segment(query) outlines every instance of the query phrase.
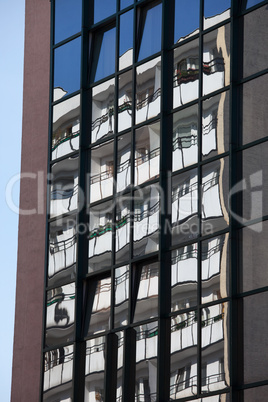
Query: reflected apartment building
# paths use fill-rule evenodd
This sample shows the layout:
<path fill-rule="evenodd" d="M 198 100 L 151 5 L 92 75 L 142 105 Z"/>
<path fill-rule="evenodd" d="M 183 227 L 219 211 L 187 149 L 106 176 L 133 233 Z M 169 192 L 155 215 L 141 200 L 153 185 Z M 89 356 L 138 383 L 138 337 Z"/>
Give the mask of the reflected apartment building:
<path fill-rule="evenodd" d="M 34 138 L 36 128 L 43 122 L 39 141 L 33 141 L 30 157 L 22 156 L 22 168 L 48 172 L 47 213 L 20 217 L 17 295 L 13 368 L 12 401 L 83 402 L 224 401 L 265 401 L 268 388 L 268 354 L 267 333 L 268 278 L 266 266 L 268 231 L 266 203 L 268 138 L 265 131 L 267 116 L 265 105 L 267 82 L 267 1 L 247 0 L 232 1 L 190 0 L 54 0 L 50 2 L 27 0 L 23 139 L 27 142 Z M 21 182 L 21 207 L 29 205 L 29 186 Z M 31 70 L 43 89 L 32 89 L 28 74 Z M 32 105 L 39 102 L 41 110 L 30 115 Z M 40 191 L 40 182 L 31 188 Z M 43 41 L 43 48 L 37 45 L 38 40 Z"/>

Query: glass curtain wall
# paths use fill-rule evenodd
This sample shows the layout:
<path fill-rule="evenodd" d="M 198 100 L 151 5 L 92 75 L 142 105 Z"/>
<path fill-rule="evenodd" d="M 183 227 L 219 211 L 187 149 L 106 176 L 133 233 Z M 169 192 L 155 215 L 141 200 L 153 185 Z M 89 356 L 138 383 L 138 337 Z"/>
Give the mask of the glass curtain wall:
<path fill-rule="evenodd" d="M 249 388 L 255 386 L 260 395 L 268 379 L 264 352 L 268 340 L 262 335 L 268 328 L 266 316 L 268 280 L 265 264 L 267 251 L 266 242 L 268 213 L 266 209 L 268 139 L 265 100 L 267 81 L 267 2 L 220 0 L 52 0 L 50 139 L 50 180 L 46 276 L 45 288 L 42 401 L 68 401 L 145 402 L 177 400 L 223 401 L 249 394 Z"/>

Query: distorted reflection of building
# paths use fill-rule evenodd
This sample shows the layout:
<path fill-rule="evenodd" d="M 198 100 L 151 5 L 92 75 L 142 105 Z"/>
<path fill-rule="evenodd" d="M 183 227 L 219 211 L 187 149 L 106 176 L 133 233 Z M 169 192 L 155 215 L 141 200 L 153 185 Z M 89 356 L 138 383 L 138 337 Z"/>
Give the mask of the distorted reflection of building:
<path fill-rule="evenodd" d="M 92 143 L 114 132 L 114 87 L 115 83 L 113 79 L 97 86 L 93 88 L 92 103 Z"/>
<path fill-rule="evenodd" d="M 76 268 L 76 255 L 77 249 L 76 245 L 77 241 L 76 228 L 76 218 L 69 216 L 56 221 L 52 221 L 50 225 L 49 240 L 49 250 L 48 273 L 48 282 L 50 286 L 60 283 L 66 279 L 74 279 Z"/>
<path fill-rule="evenodd" d="M 74 156 L 55 163 L 52 167 L 51 189 L 51 193 L 50 216 L 52 217 L 56 216 L 73 211 L 77 208 L 78 192 L 78 157 Z"/>
<path fill-rule="evenodd" d="M 67 342 L 73 340 L 74 332 L 74 319 L 75 297 L 75 283 L 70 283 L 70 284 L 59 287 L 52 289 L 47 292 L 47 303 L 46 326 L 46 342 L 47 346 L 51 346 L 58 343 L 62 343 Z"/>
<path fill-rule="evenodd" d="M 53 123 L 52 146 L 52 160 L 59 158 L 79 149 L 80 121 L 80 97 L 81 96 L 77 95 L 54 106 L 53 111 Z"/>
<path fill-rule="evenodd" d="M 70 345 L 51 350 L 45 353 L 44 362 L 44 386 L 43 384 L 44 395 L 43 400 L 47 402 L 51 402 L 57 400 L 60 396 L 61 400 L 67 401 L 71 401 L 72 384 L 73 368 L 73 347 L 74 346 Z"/>

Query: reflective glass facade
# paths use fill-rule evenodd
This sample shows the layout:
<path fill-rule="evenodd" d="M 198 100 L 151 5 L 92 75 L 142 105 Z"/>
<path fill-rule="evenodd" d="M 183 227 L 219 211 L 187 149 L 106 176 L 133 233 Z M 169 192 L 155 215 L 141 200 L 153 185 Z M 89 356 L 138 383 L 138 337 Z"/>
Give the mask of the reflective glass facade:
<path fill-rule="evenodd" d="M 44 318 L 43 369 L 41 396 L 42 401 L 70 401 L 143 402 L 179 400 L 218 401 L 250 400 L 253 386 L 261 396 L 268 384 L 267 361 L 267 331 L 268 279 L 266 266 L 268 209 L 266 201 L 268 140 L 265 101 L 267 90 L 267 24 L 268 2 L 219 0 L 112 0 L 52 0 L 50 137 L 49 142 L 49 163 L 50 183 Z"/>

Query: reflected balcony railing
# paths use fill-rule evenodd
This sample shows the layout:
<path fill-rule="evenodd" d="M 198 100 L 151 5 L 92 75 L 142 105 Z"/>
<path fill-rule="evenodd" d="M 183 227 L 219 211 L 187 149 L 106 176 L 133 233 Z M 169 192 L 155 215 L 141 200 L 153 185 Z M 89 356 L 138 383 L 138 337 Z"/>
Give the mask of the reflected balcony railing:
<path fill-rule="evenodd" d="M 160 155 L 160 148 L 155 148 L 155 149 L 149 152 L 148 153 L 137 158 L 135 158 L 135 166 L 138 166 Z"/>
<path fill-rule="evenodd" d="M 54 367 L 64 364 L 73 360 L 73 352 L 72 352 L 65 354 L 64 352 L 64 348 L 62 348 L 62 354 L 57 352 L 59 351 L 57 350 L 49 351 L 45 353 L 44 372 L 46 372 L 53 368 Z"/>
<path fill-rule="evenodd" d="M 113 169 L 110 169 L 95 175 L 91 177 L 91 184 L 97 183 L 108 179 L 112 177 L 113 177 Z"/>
<path fill-rule="evenodd" d="M 122 163 L 117 165 L 117 173 L 120 173 L 127 169 L 131 166 L 131 161 L 132 160 L 128 159 Z"/>
<path fill-rule="evenodd" d="M 125 111 L 129 111 L 130 116 L 131 115 L 132 109 L 132 102 L 130 101 L 124 101 L 126 102 L 122 102 L 124 103 L 118 106 L 118 113 L 121 113 Z"/>
<path fill-rule="evenodd" d="M 207 75 L 209 75 L 218 72 L 224 72 L 224 61 L 223 57 L 217 57 L 208 62 L 204 62 L 203 65 L 203 73 Z"/>
<path fill-rule="evenodd" d="M 114 115 L 114 107 L 111 107 L 105 114 L 95 119 L 92 123 L 92 130 L 94 130 L 98 127 L 99 127 L 104 123 L 110 118 Z"/>
<path fill-rule="evenodd" d="M 159 201 L 151 207 L 144 211 L 139 213 L 135 213 L 134 216 L 134 221 L 136 222 L 140 222 L 146 218 L 150 217 L 158 211 L 159 211 L 160 203 L 160 201 Z"/>
<path fill-rule="evenodd" d="M 145 394 L 141 393 L 137 393 L 136 395 L 135 393 L 135 402 L 156 402 L 158 400 L 157 397 L 157 393 L 151 393 Z"/>
<path fill-rule="evenodd" d="M 204 135 L 208 135 L 211 131 L 217 127 L 217 119 L 216 117 L 212 119 L 211 119 L 209 123 L 207 125 L 203 126 L 202 127 L 202 134 Z"/>
<path fill-rule="evenodd" d="M 192 376 L 182 381 L 177 382 L 177 383 L 170 386 L 170 397 L 175 396 L 176 394 L 181 392 L 187 389 L 187 390 L 191 389 L 191 393 L 194 395 L 196 394 L 197 380 L 197 375 Z"/>
<path fill-rule="evenodd" d="M 79 136 L 80 132 L 80 130 L 75 131 L 77 132 L 68 133 L 68 135 L 67 136 L 65 132 L 64 135 L 59 137 L 60 138 L 53 138 L 52 141 L 52 151 L 54 151 L 63 143 L 67 141 L 69 141 Z"/>
<path fill-rule="evenodd" d="M 117 286 L 121 284 L 122 283 L 126 282 L 129 278 L 129 271 L 124 272 L 121 276 L 120 274 L 120 276 L 115 278 L 115 286 Z"/>
<path fill-rule="evenodd" d="M 173 152 L 177 149 L 183 150 L 181 149 L 189 148 L 192 146 L 197 145 L 197 135 L 191 135 L 189 136 L 185 136 L 177 137 L 177 138 L 173 140 Z"/>
<path fill-rule="evenodd" d="M 193 258 L 197 259 L 198 251 L 196 250 L 191 250 L 180 254 L 172 258 L 171 263 L 173 265 L 177 264 L 178 262 L 192 258 Z"/>
<path fill-rule="evenodd" d="M 58 242 L 50 243 L 50 254 L 55 254 L 61 251 L 63 251 L 67 250 L 76 244 L 77 238 L 77 236 L 75 235 L 65 240 L 62 240 Z"/>
<path fill-rule="evenodd" d="M 95 353 L 100 352 L 105 350 L 105 341 L 99 344 L 86 347 L 86 355 L 91 355 Z"/>
<path fill-rule="evenodd" d="M 197 191 L 198 187 L 198 183 L 196 182 L 190 185 L 186 185 L 181 187 L 178 192 L 173 193 L 172 198 L 172 202 L 174 202 L 185 195 L 189 194 L 191 197 L 193 192 Z"/>
<path fill-rule="evenodd" d="M 219 373 L 213 374 L 212 375 L 205 377 L 204 377 L 201 379 L 202 383 L 202 390 L 203 392 L 205 387 L 208 393 L 210 390 L 210 386 L 217 383 L 221 382 L 225 382 L 225 373 L 223 372 Z M 212 390 L 214 390 L 213 388 Z"/>
<path fill-rule="evenodd" d="M 184 83 L 186 84 L 187 83 L 196 81 L 199 77 L 199 69 L 190 69 L 186 70 L 183 70 L 179 71 L 174 75 L 173 79 L 174 87 L 177 86 L 178 86 Z"/>
<path fill-rule="evenodd" d="M 68 294 L 66 293 L 61 293 L 57 295 L 52 297 L 53 298 L 48 299 L 47 303 L 47 307 L 51 306 L 56 303 L 60 303 L 64 301 L 69 302 L 67 301 L 74 300 L 75 298 L 75 294 L 73 293 Z"/>
<path fill-rule="evenodd" d="M 208 259 L 213 255 L 221 251 L 223 246 L 223 241 L 220 242 L 220 243 L 213 247 L 209 250 L 204 252 L 202 252 L 202 260 L 204 260 Z"/>
<path fill-rule="evenodd" d="M 51 193 L 51 200 L 67 199 L 77 195 L 78 193 L 78 184 L 74 186 L 74 187 L 66 189 L 61 189 L 55 188 Z"/>
<path fill-rule="evenodd" d="M 140 330 L 136 335 L 136 340 L 138 341 L 140 340 L 152 338 L 158 335 L 158 327 L 153 327 L 152 329 L 148 330 Z"/>
<path fill-rule="evenodd" d="M 219 184 L 219 172 L 216 173 L 214 177 L 204 182 L 203 181 L 202 188 L 203 192 L 205 192 L 209 190 L 211 188 Z"/>
<path fill-rule="evenodd" d="M 136 109 L 139 110 L 143 108 L 156 100 L 161 94 L 161 88 L 158 88 L 153 94 L 149 95 L 144 99 L 139 102 L 136 103 Z"/>

